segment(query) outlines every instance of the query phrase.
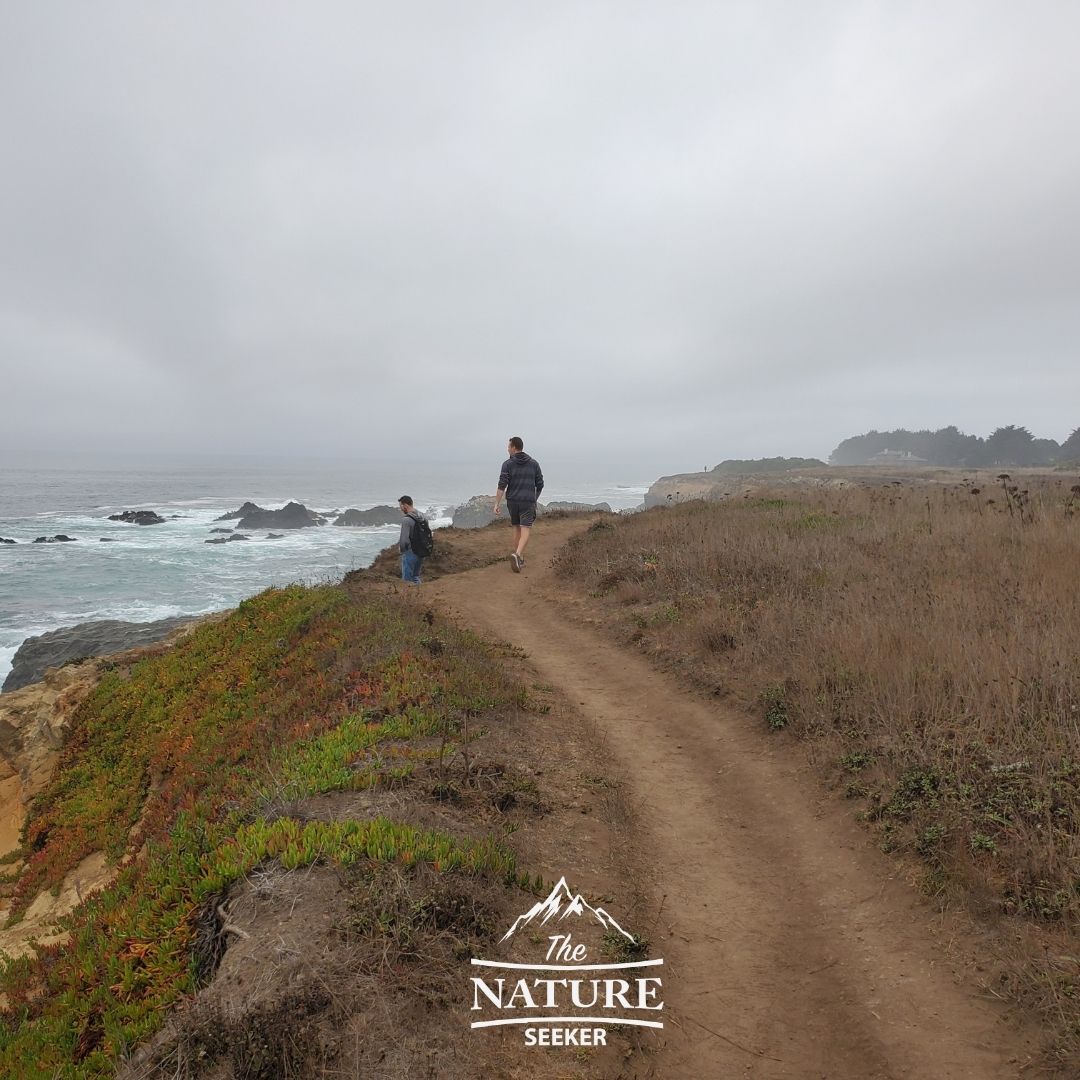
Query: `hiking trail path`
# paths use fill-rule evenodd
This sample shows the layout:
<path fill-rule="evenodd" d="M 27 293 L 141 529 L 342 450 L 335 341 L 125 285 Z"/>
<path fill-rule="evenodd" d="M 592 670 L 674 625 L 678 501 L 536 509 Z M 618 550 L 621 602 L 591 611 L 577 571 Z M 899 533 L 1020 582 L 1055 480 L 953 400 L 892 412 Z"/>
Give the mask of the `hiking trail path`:
<path fill-rule="evenodd" d="M 1037 1049 L 1036 1036 L 961 969 L 979 947 L 951 917 L 936 912 L 903 877 L 903 862 L 882 855 L 844 802 L 823 792 L 802 752 L 746 716 L 692 691 L 605 632 L 589 599 L 561 582 L 550 565 L 557 547 L 585 525 L 574 519 L 538 523 L 522 574 L 512 574 L 508 557 L 497 565 L 444 577 L 423 586 L 423 595 L 473 630 L 524 649 L 536 678 L 551 686 L 596 730 L 612 760 L 639 830 L 634 840 L 661 910 L 655 927 L 637 927 L 652 942 L 652 955 L 664 958 L 665 1029 L 647 1074 L 666 1080 L 1001 1080 L 1020 1077 Z"/>

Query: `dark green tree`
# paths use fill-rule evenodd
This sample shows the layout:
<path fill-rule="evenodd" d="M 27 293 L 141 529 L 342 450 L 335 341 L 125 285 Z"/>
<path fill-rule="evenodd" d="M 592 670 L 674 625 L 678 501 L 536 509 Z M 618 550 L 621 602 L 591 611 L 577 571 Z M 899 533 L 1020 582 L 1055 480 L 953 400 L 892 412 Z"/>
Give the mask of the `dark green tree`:
<path fill-rule="evenodd" d="M 1058 457 L 1059 461 L 1080 463 L 1080 427 L 1077 427 L 1061 445 Z"/>

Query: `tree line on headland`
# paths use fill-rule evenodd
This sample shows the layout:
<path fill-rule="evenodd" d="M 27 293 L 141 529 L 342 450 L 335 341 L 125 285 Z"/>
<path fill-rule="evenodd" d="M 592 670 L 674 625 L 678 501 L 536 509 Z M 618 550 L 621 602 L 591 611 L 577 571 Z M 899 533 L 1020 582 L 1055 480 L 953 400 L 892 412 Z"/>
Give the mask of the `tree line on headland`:
<path fill-rule="evenodd" d="M 963 433 L 953 426 L 932 430 L 911 431 L 902 429 L 886 432 L 872 431 L 843 440 L 830 455 L 829 462 L 834 465 L 856 465 L 902 463 L 906 462 L 958 467 L 1043 466 L 1080 461 L 1080 428 L 1075 429 L 1063 443 L 1047 438 L 1037 438 L 1024 426 L 1008 425 L 997 428 L 988 438 Z"/>

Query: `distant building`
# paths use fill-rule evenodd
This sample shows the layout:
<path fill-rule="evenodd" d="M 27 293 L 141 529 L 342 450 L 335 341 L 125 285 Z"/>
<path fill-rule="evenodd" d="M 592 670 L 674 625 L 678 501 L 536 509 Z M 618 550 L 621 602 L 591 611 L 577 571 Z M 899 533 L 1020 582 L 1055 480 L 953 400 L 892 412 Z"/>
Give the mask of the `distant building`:
<path fill-rule="evenodd" d="M 909 451 L 885 449 L 869 457 L 867 464 L 874 465 L 920 465 L 929 463 L 927 459 L 917 456 Z"/>

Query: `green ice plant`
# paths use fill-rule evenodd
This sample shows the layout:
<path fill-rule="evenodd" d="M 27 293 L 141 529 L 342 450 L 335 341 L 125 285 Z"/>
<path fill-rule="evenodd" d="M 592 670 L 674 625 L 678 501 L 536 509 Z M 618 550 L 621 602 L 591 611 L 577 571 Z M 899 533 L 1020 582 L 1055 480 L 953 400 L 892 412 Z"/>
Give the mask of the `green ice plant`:
<path fill-rule="evenodd" d="M 464 840 L 388 820 L 313 822 L 261 817 L 276 791 L 294 798 L 403 778 L 412 765 L 398 744 L 389 756 L 382 745 L 456 732 L 461 718 L 522 701 L 524 692 L 468 633 L 439 628 L 450 647 L 432 657 L 422 647 L 429 630 L 420 614 L 371 596 L 359 599 L 341 587 L 293 588 L 267 590 L 218 622 L 205 624 L 173 649 L 107 673 L 80 708 L 53 779 L 31 807 L 24 838 L 25 863 L 14 889 L 12 922 L 42 888 L 54 887 L 85 854 L 101 849 L 122 862 L 112 885 L 84 901 L 64 922 L 72 940 L 2 964 L 0 984 L 8 1005 L 0 1015 L 0 1076 L 84 1077 L 112 1075 L 118 1057 L 158 1027 L 168 1007 L 197 989 L 203 976 L 195 948 L 197 917 L 233 884 L 265 860 L 289 869 L 323 861 L 344 866 L 364 859 L 429 864 L 438 871 L 480 874 L 532 888 L 532 880 L 516 871 L 513 856 L 494 839 Z"/>

